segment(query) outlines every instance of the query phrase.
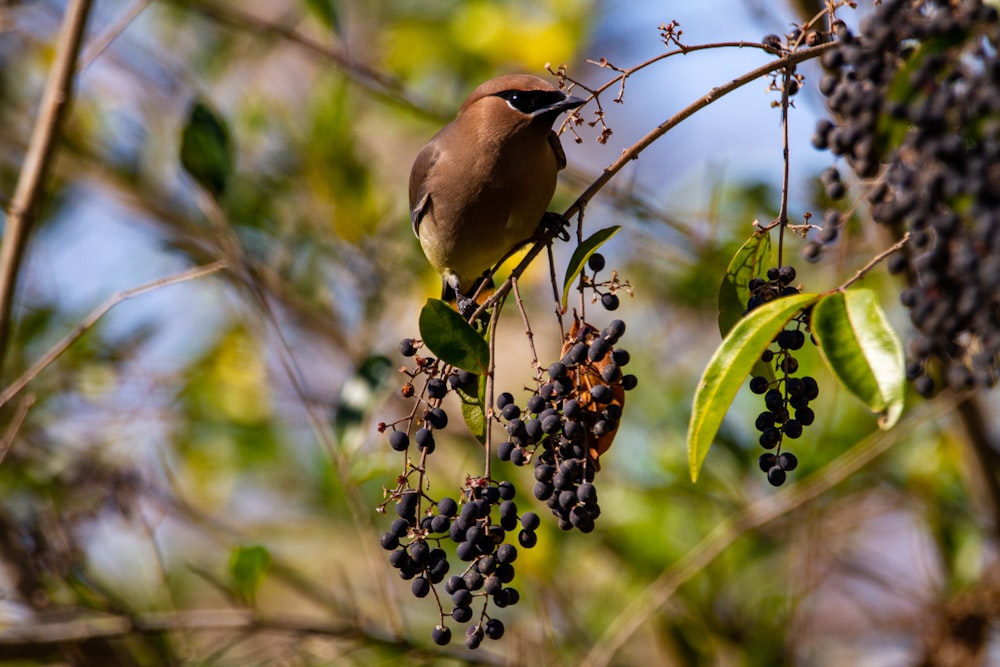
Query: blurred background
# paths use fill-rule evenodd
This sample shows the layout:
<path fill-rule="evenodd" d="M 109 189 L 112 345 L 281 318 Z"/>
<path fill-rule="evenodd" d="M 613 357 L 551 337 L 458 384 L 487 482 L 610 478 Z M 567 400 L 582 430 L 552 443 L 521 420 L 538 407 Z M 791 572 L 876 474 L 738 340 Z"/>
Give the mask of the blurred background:
<path fill-rule="evenodd" d="M 597 480 L 603 513 L 593 534 L 562 533 L 541 502 L 539 545 L 518 559 L 519 605 L 502 611 L 508 634 L 474 652 L 433 646 L 434 601 L 414 599 L 377 544 L 392 517 L 375 512 L 404 463 L 376 427 L 406 415 L 398 340 L 417 336 L 417 313 L 440 288 L 409 227 L 406 188 L 411 159 L 480 81 L 513 70 L 545 76 L 546 63 L 595 88 L 615 75 L 588 60 L 630 68 L 665 51 L 658 26 L 678 20 L 683 44 L 748 41 L 787 32 L 822 9 L 824 2 L 596 0 L 272 0 L 244 3 L 209 0 L 99 0 L 91 7 L 75 88 L 22 269 L 3 381 L 6 387 L 113 295 L 222 259 L 234 267 L 152 290 L 117 304 L 0 410 L 5 447 L 0 473 L 0 655 L 5 664 L 158 665 L 490 664 L 837 665 L 1000 664 L 995 615 L 1000 604 L 996 562 L 998 516 L 984 493 L 968 435 L 989 438 L 996 424 L 963 421 L 914 397 L 899 429 L 878 437 L 876 418 L 839 386 L 810 349 L 800 361 L 820 383 L 816 422 L 792 448 L 802 463 L 780 493 L 768 486 L 756 463 L 758 397 L 741 390 L 696 485 L 689 480 L 685 439 L 693 391 L 717 344 L 717 289 L 729 259 L 754 228 L 778 215 L 783 164 L 779 96 L 760 79 L 703 109 L 648 149 L 589 204 L 584 229 L 623 226 L 603 253 L 634 290 L 614 314 L 589 308 L 591 322 L 621 318 L 639 387 L 629 394 L 622 426 Z M 630 76 L 619 104 L 616 84 L 600 97 L 611 136 L 584 124 L 562 138 L 570 163 L 552 208 L 562 211 L 627 147 L 689 103 L 771 58 L 758 49 L 728 47 L 668 58 Z M 22 164 L 67 3 L 29 0 L 0 3 L 0 198 L 7 209 Z M 795 223 L 827 206 L 817 177 L 834 159 L 809 145 L 815 121 L 824 115 L 818 64 L 810 62 L 790 115 L 790 216 Z M 864 220 L 864 207 L 816 265 L 799 260 L 802 239 L 789 240 L 785 254 L 808 292 L 835 288 L 890 242 Z M 196 103 L 218 114 L 233 150 L 233 167 L 217 202 L 180 166 L 181 141 Z M 430 483 L 453 494 L 483 458 L 455 411 L 434 457 Z M 526 274 L 522 287 L 542 363 L 556 360 L 561 344 L 543 260 Z M 533 378 L 524 327 L 511 308 L 501 324 L 499 386 L 516 392 Z M 891 278 L 879 269 L 867 277 L 905 341 L 908 325 Z M 494 474 L 518 485 L 521 508 L 532 508 L 530 472 L 499 464 Z M 853 470 L 846 454 L 892 448 Z M 837 12 L 855 26 L 869 5 Z M 573 248 L 556 248 L 560 276 Z M 996 396 L 986 395 L 980 415 L 996 411 Z"/>

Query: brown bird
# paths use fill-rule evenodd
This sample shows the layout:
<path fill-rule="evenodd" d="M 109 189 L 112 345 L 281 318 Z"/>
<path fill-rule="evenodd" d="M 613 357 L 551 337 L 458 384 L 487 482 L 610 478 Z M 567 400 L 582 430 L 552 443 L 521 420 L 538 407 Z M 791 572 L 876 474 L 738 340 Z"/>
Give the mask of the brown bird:
<path fill-rule="evenodd" d="M 537 229 L 554 194 L 557 172 L 566 166 L 566 157 L 552 125 L 559 114 L 584 104 L 584 100 L 568 95 L 543 79 L 528 75 L 507 75 L 488 80 L 473 91 L 460 107 L 457 117 L 434 136 L 416 157 L 410 174 L 409 197 L 413 229 L 430 264 L 443 276 L 445 299 L 452 289 L 460 301 L 478 286 L 477 279 L 512 249 L 528 241 Z"/>

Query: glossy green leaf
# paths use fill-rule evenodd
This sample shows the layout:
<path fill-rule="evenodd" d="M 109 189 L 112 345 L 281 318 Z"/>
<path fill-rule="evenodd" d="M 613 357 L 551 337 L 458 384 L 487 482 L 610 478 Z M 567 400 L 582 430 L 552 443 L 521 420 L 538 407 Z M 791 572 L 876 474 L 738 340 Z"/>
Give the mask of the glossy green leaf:
<path fill-rule="evenodd" d="M 476 392 L 475 396 L 458 387 L 457 393 L 461 401 L 461 410 L 463 418 L 471 433 L 481 444 L 485 444 L 486 426 L 484 392 L 485 394 L 485 375 L 477 376 Z"/>
<path fill-rule="evenodd" d="M 771 260 L 771 245 L 769 232 L 758 231 L 751 235 L 732 258 L 720 286 L 718 300 L 719 313 L 718 322 L 721 336 L 725 337 L 736 323 L 743 317 L 750 295 L 748 284 L 751 278 L 764 276 Z M 762 375 L 770 381 L 774 381 L 774 372 L 770 365 L 758 361 L 750 373 L 754 375 Z"/>
<path fill-rule="evenodd" d="M 229 563 L 229 572 L 235 591 L 245 600 L 249 602 L 253 600 L 260 585 L 272 565 L 272 558 L 269 552 L 265 547 L 259 545 L 235 547 L 231 552 Z"/>
<path fill-rule="evenodd" d="M 567 267 L 564 282 L 562 301 L 562 306 L 565 310 L 567 306 L 569 292 L 576 279 L 584 268 L 590 256 L 602 245 L 619 231 L 620 227 L 616 225 L 597 231 L 578 245 L 575 250 Z"/>
<path fill-rule="evenodd" d="M 811 292 L 776 299 L 757 308 L 736 323 L 708 363 L 695 393 L 689 425 L 687 443 L 691 480 L 696 481 L 707 453 L 735 396 L 762 353 L 795 314 L 816 302 L 821 296 Z"/>
<path fill-rule="evenodd" d="M 419 316 L 419 330 L 424 344 L 441 360 L 463 370 L 482 375 L 488 371 L 489 363 L 489 347 L 483 337 L 457 312 L 445 302 L 439 299 L 428 299 Z"/>
<path fill-rule="evenodd" d="M 180 161 L 183 168 L 203 187 L 218 199 L 223 193 L 234 167 L 234 149 L 226 120 L 202 100 L 198 100 L 192 106 L 182 133 L 180 153 Z"/>
<path fill-rule="evenodd" d="M 834 293 L 822 299 L 813 309 L 811 328 L 818 341 L 821 354 L 831 369 L 848 390 L 864 402 L 872 411 L 880 414 L 879 426 L 884 429 L 891 428 L 898 420 L 903 410 L 905 391 L 904 355 L 900 342 L 879 304 L 875 293 L 867 289 L 858 289 Z"/>

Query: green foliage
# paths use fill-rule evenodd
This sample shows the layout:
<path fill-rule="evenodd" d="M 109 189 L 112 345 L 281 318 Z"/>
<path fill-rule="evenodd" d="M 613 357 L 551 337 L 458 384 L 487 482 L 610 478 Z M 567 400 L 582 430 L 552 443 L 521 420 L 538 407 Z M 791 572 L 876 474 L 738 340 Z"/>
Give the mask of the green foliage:
<path fill-rule="evenodd" d="M 193 178 L 212 195 L 217 198 L 222 196 L 231 177 L 234 165 L 234 147 L 226 120 L 205 101 L 199 99 L 192 104 L 181 137 L 180 158 L 181 164 L 188 173 Z"/>
<path fill-rule="evenodd" d="M 231 552 L 229 563 L 229 575 L 234 590 L 240 598 L 249 604 L 253 604 L 259 587 L 272 566 L 272 557 L 270 553 L 265 547 L 259 545 L 235 547 Z"/>
<path fill-rule="evenodd" d="M 812 305 L 821 297 L 817 294 L 804 293 L 776 299 L 752 311 L 732 328 L 707 365 L 695 391 L 687 438 L 688 457 L 691 479 L 696 481 L 707 453 L 726 414 L 742 383 L 772 340 L 799 311 Z"/>
<path fill-rule="evenodd" d="M 881 428 L 888 429 L 895 425 L 902 413 L 905 396 L 905 376 L 902 346 L 880 306 L 874 292 L 866 289 L 836 291 L 821 300 L 814 307 L 811 320 L 813 333 L 817 336 L 820 351 L 829 367 L 848 390 L 873 411 L 882 415 L 879 421 Z"/>
<path fill-rule="evenodd" d="M 562 305 L 564 310 L 567 305 L 569 292 L 574 282 L 583 270 L 589 258 L 599 248 L 619 231 L 620 227 L 616 225 L 596 231 L 576 247 L 568 265 L 563 282 Z"/>
<path fill-rule="evenodd" d="M 744 314 L 750 295 L 748 284 L 751 278 L 762 276 L 771 264 L 771 245 L 769 232 L 758 230 L 748 238 L 733 257 L 720 284 L 718 300 L 719 310 L 718 318 L 720 333 L 724 338 Z M 771 382 L 774 378 L 774 373 L 770 365 L 758 361 L 752 370 L 752 374 L 764 376 Z"/>
<path fill-rule="evenodd" d="M 424 343 L 443 362 L 481 376 L 489 370 L 489 347 L 486 341 L 464 318 L 445 302 L 439 299 L 428 299 L 420 313 L 419 320 L 419 330 Z"/>

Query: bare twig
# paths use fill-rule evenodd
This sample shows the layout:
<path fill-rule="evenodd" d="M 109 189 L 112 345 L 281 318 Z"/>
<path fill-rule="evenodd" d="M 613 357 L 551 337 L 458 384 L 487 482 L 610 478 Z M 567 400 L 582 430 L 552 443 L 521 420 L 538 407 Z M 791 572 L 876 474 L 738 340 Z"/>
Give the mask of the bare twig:
<path fill-rule="evenodd" d="M 121 302 L 160 288 L 200 278 L 221 270 L 227 266 L 222 260 L 208 265 L 193 268 L 175 275 L 153 281 L 149 283 L 117 293 L 112 296 L 86 316 L 73 330 L 64 337 L 0 394 L 0 406 L 4 405 L 14 397 L 112 309 Z"/>
<path fill-rule="evenodd" d="M 926 403 L 891 431 L 876 431 L 859 442 L 833 462 L 804 480 L 799 484 L 750 504 L 739 516 L 723 521 L 673 565 L 668 567 L 639 595 L 608 625 L 603 635 L 596 640 L 582 664 L 586 667 L 606 667 L 623 644 L 666 604 L 680 586 L 691 579 L 722 554 L 741 536 L 781 517 L 817 498 L 839 484 L 884 453 L 894 444 L 928 422 L 937 419 L 954 410 L 967 395 L 959 392 L 945 392 L 932 402 Z"/>
<path fill-rule="evenodd" d="M 81 72 L 87 69 L 134 20 L 151 4 L 153 0 L 136 0 L 119 18 L 116 22 L 107 28 L 97 37 L 90 42 L 80 57 L 77 71 Z"/>
<path fill-rule="evenodd" d="M 894 253 L 900 250 L 905 246 L 909 239 L 910 233 L 906 232 L 900 240 L 874 257 L 865 265 L 839 287 L 840 290 L 844 290 L 854 283 L 860 280 L 879 263 Z"/>
<path fill-rule="evenodd" d="M 0 372 L 8 349 L 14 298 L 20 265 L 50 165 L 56 138 L 72 96 L 72 85 L 76 62 L 92 0 L 72 0 L 69 4 L 58 36 L 56 57 L 41 100 L 40 107 L 7 216 L 0 256 Z"/>
<path fill-rule="evenodd" d="M 414 98 L 400 81 L 362 62 L 351 55 L 340 45 L 320 41 L 291 26 L 273 23 L 242 9 L 236 4 L 217 4 L 204 0 L 192 3 L 184 2 L 183 5 L 201 13 L 218 22 L 258 35 L 275 35 L 303 47 L 310 52 L 334 63 L 355 83 L 379 98 L 404 106 L 424 116 L 438 120 L 444 120 L 451 116 L 451 111 L 432 108 Z"/>

